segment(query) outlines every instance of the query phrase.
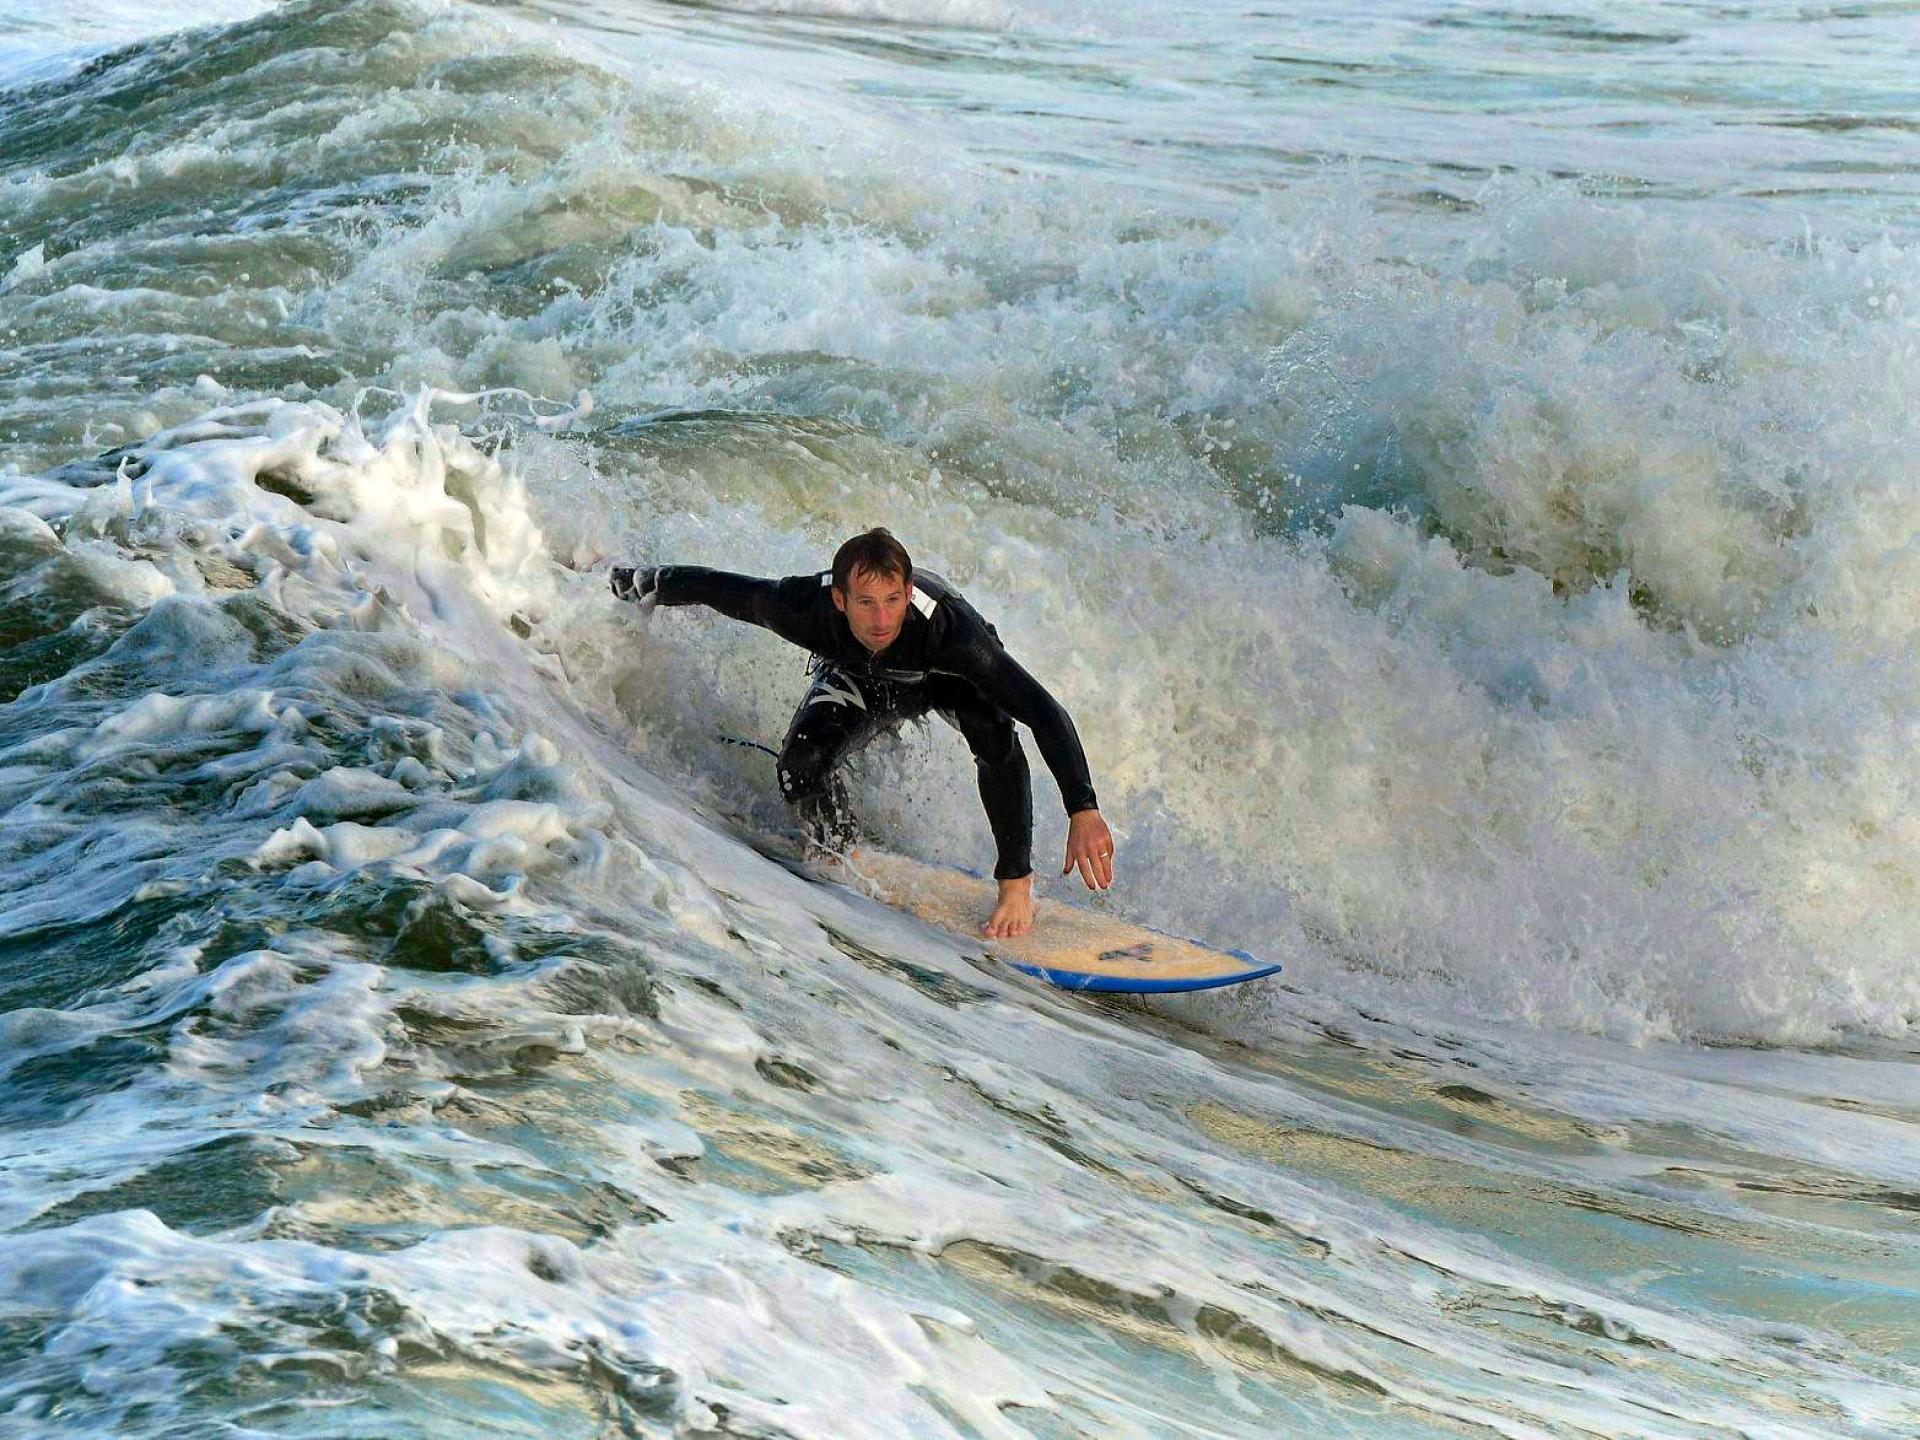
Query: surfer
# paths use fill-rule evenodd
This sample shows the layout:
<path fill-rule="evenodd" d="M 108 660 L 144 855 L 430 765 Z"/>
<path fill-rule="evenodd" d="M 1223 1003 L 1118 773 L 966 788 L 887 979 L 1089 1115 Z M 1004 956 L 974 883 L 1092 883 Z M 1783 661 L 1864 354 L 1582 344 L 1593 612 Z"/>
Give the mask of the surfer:
<path fill-rule="evenodd" d="M 982 931 L 993 938 L 1026 934 L 1034 921 L 1030 773 L 1013 721 L 1028 725 L 1059 788 L 1070 820 L 1062 875 L 1077 868 L 1089 890 L 1112 885 L 1114 841 L 1098 807 L 1084 752 L 1067 711 L 1003 648 L 996 631 L 944 578 L 914 567 L 906 550 L 886 528 L 874 528 L 843 543 L 829 572 L 771 580 L 693 566 L 612 569 L 611 589 L 622 600 L 673 606 L 700 604 L 771 631 L 812 653 L 811 680 L 776 759 L 780 788 L 812 844 L 829 853 L 844 853 L 856 837 L 846 790 L 837 768 L 852 752 L 902 721 L 936 712 L 961 731 L 975 759 L 979 793 L 996 841 L 997 902 Z"/>

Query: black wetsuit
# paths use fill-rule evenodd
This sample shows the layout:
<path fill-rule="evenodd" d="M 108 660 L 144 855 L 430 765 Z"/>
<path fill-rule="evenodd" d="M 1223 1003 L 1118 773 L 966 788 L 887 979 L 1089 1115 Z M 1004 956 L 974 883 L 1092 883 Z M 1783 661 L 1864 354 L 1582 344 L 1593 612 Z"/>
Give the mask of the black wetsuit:
<path fill-rule="evenodd" d="M 830 572 L 772 580 L 689 566 L 667 566 L 654 573 L 655 595 L 660 606 L 699 604 L 772 631 L 815 655 L 814 679 L 789 728 L 777 761 L 781 790 L 811 832 L 824 843 L 843 850 L 853 835 L 846 797 L 834 767 L 852 751 L 900 721 L 936 711 L 962 732 L 974 756 L 980 795 L 997 844 L 996 879 L 1030 875 L 1032 825 L 1030 772 L 1012 722 L 1029 726 L 1058 785 L 1069 815 L 1098 806 L 1085 757 L 1070 717 L 1046 689 L 1008 655 L 996 632 L 950 584 L 933 573 L 915 569 L 912 601 L 895 642 L 876 655 L 860 644 L 832 599 Z"/>

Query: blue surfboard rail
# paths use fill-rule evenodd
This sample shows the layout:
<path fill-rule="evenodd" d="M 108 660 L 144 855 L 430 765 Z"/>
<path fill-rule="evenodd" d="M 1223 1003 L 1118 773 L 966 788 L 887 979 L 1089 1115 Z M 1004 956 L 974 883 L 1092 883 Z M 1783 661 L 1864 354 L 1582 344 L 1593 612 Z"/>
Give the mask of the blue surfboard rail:
<path fill-rule="evenodd" d="M 1114 993 L 1177 993 L 1212 989 L 1259 979 L 1280 972 L 1283 967 L 1277 962 L 1239 973 L 1178 980 L 1156 979 L 1149 977 L 1129 978 L 1088 974 L 1084 972 L 1054 970 L 1046 967 L 1027 965 L 1003 958 L 1000 963 L 1066 990 Z M 1251 957 L 1240 951 L 1223 952 L 1250 961 Z"/>

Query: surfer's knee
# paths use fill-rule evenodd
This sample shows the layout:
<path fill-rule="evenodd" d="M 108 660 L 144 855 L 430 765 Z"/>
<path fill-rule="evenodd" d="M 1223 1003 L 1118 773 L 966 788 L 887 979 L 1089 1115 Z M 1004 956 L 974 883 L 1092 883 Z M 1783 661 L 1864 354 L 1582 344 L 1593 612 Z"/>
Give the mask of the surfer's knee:
<path fill-rule="evenodd" d="M 803 738 L 789 740 L 776 759 L 777 778 L 783 798 L 791 802 L 819 794 L 825 789 L 832 768 L 833 756 L 828 746 Z"/>

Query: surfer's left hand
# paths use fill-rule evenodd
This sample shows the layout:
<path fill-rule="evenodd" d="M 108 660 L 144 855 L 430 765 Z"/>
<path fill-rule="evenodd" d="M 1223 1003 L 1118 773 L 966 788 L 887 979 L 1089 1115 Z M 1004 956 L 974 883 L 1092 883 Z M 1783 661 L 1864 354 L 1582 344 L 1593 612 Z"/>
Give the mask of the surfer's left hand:
<path fill-rule="evenodd" d="M 1063 876 L 1077 867 L 1088 889 L 1097 891 L 1110 887 L 1113 882 L 1114 843 L 1109 827 L 1096 808 L 1077 812 L 1070 817 Z"/>
<path fill-rule="evenodd" d="M 610 590 L 617 599 L 644 604 L 655 597 L 658 572 L 657 567 L 630 567 L 614 566 L 609 573 Z"/>

